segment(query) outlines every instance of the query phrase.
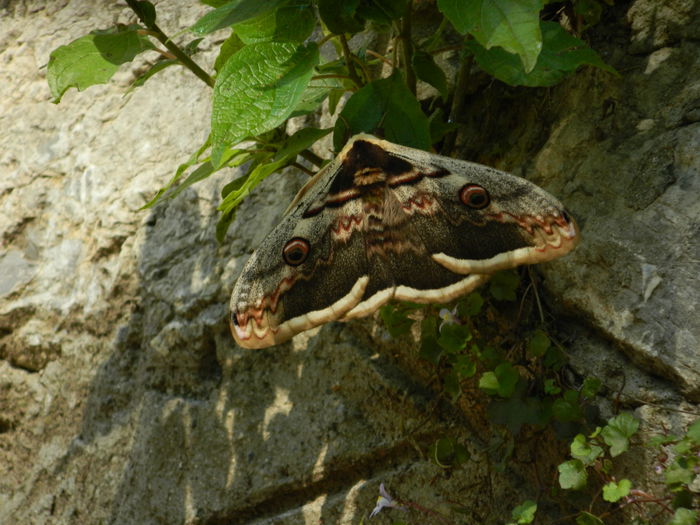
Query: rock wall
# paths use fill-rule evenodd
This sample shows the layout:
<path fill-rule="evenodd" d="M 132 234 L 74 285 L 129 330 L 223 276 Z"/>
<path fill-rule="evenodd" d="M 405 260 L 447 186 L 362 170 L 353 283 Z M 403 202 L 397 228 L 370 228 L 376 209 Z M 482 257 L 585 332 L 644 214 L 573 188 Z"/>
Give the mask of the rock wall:
<path fill-rule="evenodd" d="M 441 512 L 461 503 L 466 523 L 502 523 L 515 504 L 538 495 L 526 468 L 500 472 L 491 465 L 487 449 L 492 440 L 478 418 L 443 401 L 427 389 L 424 372 L 403 344 L 368 330 L 372 320 L 328 325 L 279 348 L 246 352 L 234 346 L 225 323 L 228 294 L 249 253 L 272 227 L 303 179 L 294 173 L 268 179 L 242 207 L 223 247 L 214 241 L 218 192 L 231 173 L 220 174 L 152 211 L 139 210 L 207 134 L 210 90 L 187 72 L 172 68 L 125 97 L 126 87 L 142 63 L 123 70 L 110 85 L 68 92 L 59 106 L 50 103 L 44 68 L 51 50 L 95 28 L 132 21 L 125 5 L 85 0 L 5 2 L 0 27 L 0 279 L 0 523 L 357 523 L 373 509 L 381 481 L 392 494 Z M 468 102 L 464 154 L 528 176 L 561 198 L 580 220 L 584 241 L 570 257 L 537 268 L 545 278 L 546 298 L 563 316 L 557 321 L 577 372 L 599 376 L 608 388 L 599 402 L 604 411 L 613 397 L 635 409 L 651 433 L 663 424 L 678 430 L 686 420 L 665 409 L 695 409 L 699 394 L 700 294 L 700 52 L 697 1 L 618 3 L 592 35 L 594 45 L 621 74 L 620 78 L 587 69 L 554 89 L 522 92 L 505 107 L 498 84 Z M 448 475 L 422 455 L 435 438 L 450 435 L 467 443 L 475 461 Z M 196 20 L 203 9 L 162 4 L 158 23 L 171 34 Z M 425 516 L 391 511 L 393 517 L 427 522 Z M 212 62 L 216 46 L 205 40 L 203 60 Z M 651 472 L 650 460 L 641 459 L 638 468 Z"/>

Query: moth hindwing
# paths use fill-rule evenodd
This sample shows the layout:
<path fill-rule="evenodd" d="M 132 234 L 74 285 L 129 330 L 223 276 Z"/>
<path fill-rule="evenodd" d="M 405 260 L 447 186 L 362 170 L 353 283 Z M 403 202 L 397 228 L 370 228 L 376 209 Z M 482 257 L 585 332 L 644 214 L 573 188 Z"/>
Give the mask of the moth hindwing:
<path fill-rule="evenodd" d="M 392 299 L 426 303 L 450 301 L 484 283 L 494 271 L 546 261 L 566 254 L 580 241 L 577 226 L 558 200 L 527 180 L 478 164 L 467 162 L 393 144 L 367 134 L 355 135 L 334 160 L 302 187 L 280 222 L 248 260 L 234 288 L 231 299 L 231 331 L 239 345 L 253 349 L 282 343 L 298 333 L 333 320 L 345 320 L 370 314 Z"/>

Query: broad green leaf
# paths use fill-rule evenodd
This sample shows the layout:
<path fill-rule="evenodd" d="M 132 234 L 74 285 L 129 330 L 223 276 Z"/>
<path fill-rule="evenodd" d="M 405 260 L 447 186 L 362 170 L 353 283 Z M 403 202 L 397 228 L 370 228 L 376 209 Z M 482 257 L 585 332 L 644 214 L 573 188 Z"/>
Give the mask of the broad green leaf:
<path fill-rule="evenodd" d="M 457 373 L 453 370 L 452 370 L 446 374 L 444 378 L 443 388 L 446 394 L 450 396 L 453 401 L 457 400 L 461 393 L 461 388 L 460 379 Z"/>
<path fill-rule="evenodd" d="M 583 434 L 577 434 L 575 437 L 570 446 L 571 456 L 575 459 L 581 460 L 583 464 L 590 465 L 599 457 L 603 454 L 603 449 L 596 445 L 590 444 Z"/>
<path fill-rule="evenodd" d="M 475 41 L 468 41 L 464 44 L 474 55 L 481 68 L 501 81 L 514 86 L 520 85 L 533 87 L 542 86 L 551 86 L 558 83 L 581 66 L 590 65 L 612 73 L 617 74 L 613 68 L 603 62 L 599 55 L 579 39 L 566 32 L 559 24 L 552 22 L 541 22 L 543 41 L 543 47 L 534 69 L 528 72 L 524 68 L 518 57 L 499 48 L 493 48 L 488 50 Z"/>
<path fill-rule="evenodd" d="M 249 193 L 254 188 L 268 176 L 273 173 L 279 170 L 288 163 L 287 159 L 282 159 L 278 161 L 259 165 L 243 177 L 239 187 L 229 192 L 225 197 L 217 209 L 225 214 L 233 211 Z"/>
<path fill-rule="evenodd" d="M 337 78 L 317 78 L 311 80 L 302 94 L 298 102 L 296 107 L 290 116 L 291 117 L 307 114 L 316 111 L 326 97 L 336 92 L 342 96 L 346 91 L 342 80 Z"/>
<path fill-rule="evenodd" d="M 552 409 L 553 415 L 558 421 L 564 422 L 568 422 L 580 420 L 583 416 L 580 405 L 577 400 L 571 399 L 567 399 L 564 397 L 556 399 L 553 403 Z"/>
<path fill-rule="evenodd" d="M 244 21 L 258 16 L 266 12 L 275 9 L 287 1 L 285 0 L 234 0 L 228 2 L 213 10 L 207 13 L 196 22 L 190 29 L 194 33 L 200 35 L 204 35 L 220 29 L 225 28 Z"/>
<path fill-rule="evenodd" d="M 543 47 L 539 16 L 540 12 L 545 2 L 541 0 L 438 0 L 438 7 L 460 33 L 471 33 L 478 43 L 487 50 L 497 46 L 508 52 L 519 56 L 525 72 L 531 72 Z"/>
<path fill-rule="evenodd" d="M 631 413 L 624 412 L 609 420 L 607 425 L 602 429 L 600 434 L 607 445 L 610 446 L 610 453 L 613 458 L 625 451 L 629 448 L 629 438 L 637 432 L 639 426 L 639 422 Z"/>
<path fill-rule="evenodd" d="M 623 479 L 618 482 L 611 481 L 603 486 L 603 500 L 614 503 L 625 497 L 629 494 L 631 487 L 631 481 L 627 479 Z"/>
<path fill-rule="evenodd" d="M 549 395 L 556 395 L 561 393 L 561 389 L 556 383 L 555 379 L 546 379 L 543 386 L 544 388 L 544 392 Z"/>
<path fill-rule="evenodd" d="M 93 85 L 105 83 L 114 75 L 120 65 L 131 61 L 137 54 L 154 48 L 146 36 L 138 34 L 142 27 L 134 25 L 101 31 L 95 31 L 55 50 L 51 53 L 47 68 L 47 79 L 54 103 L 58 103 L 67 89 L 74 87 L 81 91 Z"/>
<path fill-rule="evenodd" d="M 696 511 L 686 508 L 679 508 L 676 509 L 672 518 L 667 525 L 696 525 L 698 517 Z"/>
<path fill-rule="evenodd" d="M 576 517 L 576 525 L 604 525 L 604 523 L 601 519 L 596 516 L 585 511 L 583 511 Z"/>
<path fill-rule="evenodd" d="M 232 56 L 245 45 L 241 40 L 236 33 L 232 33 L 222 44 L 219 49 L 219 53 L 215 61 L 214 68 L 217 72 L 220 72 L 227 61 Z"/>
<path fill-rule="evenodd" d="M 234 32 L 246 44 L 271 41 L 280 42 L 295 42 L 300 43 L 310 36 L 316 24 L 315 14 L 310 3 L 296 2 L 289 5 L 284 5 L 274 10 L 269 11 L 249 20 L 234 25 Z"/>
<path fill-rule="evenodd" d="M 129 91 L 133 90 L 134 88 L 142 86 L 149 79 L 157 73 L 171 66 L 180 64 L 177 59 L 162 59 L 164 60 L 159 60 L 152 65 L 149 69 L 134 80 L 129 88 Z"/>
<path fill-rule="evenodd" d="M 422 51 L 416 51 L 412 58 L 412 65 L 417 76 L 421 80 L 429 84 L 438 90 L 443 99 L 447 99 L 448 91 L 447 80 L 444 72 L 435 62 L 433 58 L 429 53 Z"/>
<path fill-rule="evenodd" d="M 302 128 L 286 139 L 275 155 L 274 160 L 278 160 L 284 158 L 288 158 L 293 162 L 298 154 L 309 147 L 332 131 L 332 128 L 323 129 L 313 128 Z"/>
<path fill-rule="evenodd" d="M 587 473 L 581 461 L 575 459 L 564 462 L 558 466 L 559 478 L 559 483 L 562 489 L 567 489 L 578 490 L 584 488 L 587 483 Z"/>
<path fill-rule="evenodd" d="M 318 0 L 318 7 L 320 18 L 332 33 L 339 34 L 360 32 L 364 27 L 364 19 L 358 15 L 357 10 L 360 4 L 360 0 Z"/>
<path fill-rule="evenodd" d="M 246 46 L 230 57 L 217 77 L 214 89 L 212 119 L 212 164 L 217 168 L 221 163 L 221 155 L 228 146 L 239 142 L 246 138 L 272 130 L 283 122 L 292 113 L 300 99 L 311 77 L 319 58 L 318 47 L 312 43 L 306 46 L 299 46 L 289 43 L 266 42 Z"/>
<path fill-rule="evenodd" d="M 533 522 L 537 509 L 537 503 L 531 500 L 527 500 L 514 508 L 511 514 L 512 518 L 515 524 L 528 524 Z"/>
<path fill-rule="evenodd" d="M 465 379 L 473 376 L 476 372 L 476 364 L 472 358 L 468 355 L 460 354 L 462 355 L 452 356 L 450 357 L 453 358 L 452 367 L 454 371 L 461 379 Z"/>
<path fill-rule="evenodd" d="M 691 483 L 695 476 L 694 471 L 686 465 L 682 465 L 677 462 L 674 462 L 664 471 L 665 483 L 673 488 L 679 485 L 687 485 Z"/>
<path fill-rule="evenodd" d="M 142 0 L 133 3 L 133 9 L 136 14 L 144 20 L 147 25 L 154 24 L 156 21 L 156 11 L 155 7 L 151 2 L 146 0 Z"/>
<path fill-rule="evenodd" d="M 349 99 L 337 119 L 334 134 L 334 146 L 338 151 L 351 136 L 361 132 L 376 133 L 379 128 L 384 131 L 383 135 L 388 141 L 420 149 L 429 149 L 431 145 L 428 119 L 422 111 L 420 105 L 403 81 L 402 77 L 398 72 L 387 78 L 374 81 L 364 86 Z"/>

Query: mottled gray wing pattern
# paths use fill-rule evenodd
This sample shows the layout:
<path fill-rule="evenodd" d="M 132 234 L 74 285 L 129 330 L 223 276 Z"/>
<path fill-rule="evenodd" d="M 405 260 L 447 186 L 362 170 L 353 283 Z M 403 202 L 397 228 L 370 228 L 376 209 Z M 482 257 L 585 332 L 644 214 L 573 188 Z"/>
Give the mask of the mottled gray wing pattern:
<path fill-rule="evenodd" d="M 487 280 L 490 274 L 500 269 L 549 260 L 568 252 L 579 241 L 576 226 L 556 199 L 529 181 L 483 166 L 392 144 L 366 134 L 353 137 L 334 161 L 312 179 L 297 195 L 283 218 L 248 261 L 234 289 L 231 300 L 231 330 L 239 345 L 252 348 L 281 343 L 299 332 L 338 318 L 343 320 L 366 315 L 392 299 L 443 303 L 470 291 Z"/>

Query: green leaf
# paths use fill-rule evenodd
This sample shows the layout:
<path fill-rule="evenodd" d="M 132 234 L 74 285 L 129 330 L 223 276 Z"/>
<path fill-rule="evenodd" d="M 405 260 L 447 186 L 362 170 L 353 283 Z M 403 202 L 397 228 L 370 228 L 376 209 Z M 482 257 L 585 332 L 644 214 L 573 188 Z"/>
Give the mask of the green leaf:
<path fill-rule="evenodd" d="M 461 316 L 475 316 L 480 313 L 484 303 L 484 299 L 479 292 L 473 292 L 468 295 L 459 301 L 457 308 L 458 314 Z"/>
<path fill-rule="evenodd" d="M 316 18 L 312 7 L 309 3 L 296 2 L 289 5 L 284 5 L 274 10 L 269 11 L 249 20 L 234 25 L 234 31 L 243 42 L 247 44 L 272 41 L 279 42 L 293 42 L 300 43 L 310 36 L 316 24 Z"/>
<path fill-rule="evenodd" d="M 130 86 L 129 91 L 137 87 L 139 87 L 145 84 L 145 82 L 157 73 L 171 66 L 179 64 L 179 61 L 175 59 L 162 59 L 164 60 L 159 60 L 153 64 L 151 66 L 148 70 L 135 79 Z"/>
<path fill-rule="evenodd" d="M 549 405 L 536 398 L 528 397 L 524 399 L 515 396 L 508 399 L 493 401 L 488 408 L 488 413 L 491 420 L 494 423 L 506 426 L 513 435 L 517 435 L 524 424 L 542 425 L 547 424 L 551 416 Z"/>
<path fill-rule="evenodd" d="M 527 350 L 529 355 L 535 357 L 539 357 L 543 356 L 551 344 L 550 340 L 544 331 L 538 329 L 534 333 L 530 339 L 528 343 Z"/>
<path fill-rule="evenodd" d="M 632 414 L 624 412 L 610 419 L 607 425 L 602 429 L 600 434 L 607 445 L 610 446 L 610 453 L 613 458 L 625 451 L 629 448 L 629 438 L 636 433 L 639 427 L 639 422 Z"/>
<path fill-rule="evenodd" d="M 204 35 L 220 29 L 225 28 L 244 21 L 258 16 L 266 12 L 275 9 L 287 1 L 285 0 L 233 0 L 207 13 L 196 22 L 190 29 L 194 33 L 200 35 Z"/>
<path fill-rule="evenodd" d="M 334 137 L 334 146 L 338 151 L 351 136 L 361 132 L 375 133 L 379 130 L 383 130 L 383 136 L 389 141 L 419 149 L 429 149 L 431 145 L 428 119 L 422 111 L 420 105 L 405 84 L 401 75 L 397 72 L 390 77 L 371 82 L 352 95 L 341 112 L 336 122 Z"/>
<path fill-rule="evenodd" d="M 407 317 L 407 314 L 410 310 L 403 309 L 396 305 L 391 304 L 380 307 L 380 315 L 387 329 L 392 337 L 396 338 L 409 333 L 415 321 Z"/>
<path fill-rule="evenodd" d="M 575 459 L 564 462 L 558 466 L 559 478 L 559 483 L 562 489 L 566 489 L 579 490 L 585 487 L 587 483 L 587 473 L 582 462 Z"/>
<path fill-rule="evenodd" d="M 485 372 L 481 377 L 479 383 L 479 387 L 487 393 L 491 395 L 498 395 L 505 398 L 510 397 L 513 393 L 519 377 L 517 370 L 508 362 L 499 364 L 493 372 Z"/>
<path fill-rule="evenodd" d="M 339 34 L 360 32 L 364 27 L 364 20 L 358 15 L 357 10 L 361 0 L 318 0 L 318 7 L 320 18 L 332 33 Z"/>
<path fill-rule="evenodd" d="M 462 355 L 453 356 L 454 360 L 452 364 L 453 369 L 460 379 L 465 379 L 471 377 L 476 373 L 476 364 L 470 356 L 462 354 Z"/>
<path fill-rule="evenodd" d="M 219 53 L 215 61 L 214 67 L 217 72 L 220 72 L 223 67 L 230 57 L 234 55 L 238 51 L 245 45 L 238 36 L 237 34 L 233 33 L 222 43 L 219 49 Z"/>
<path fill-rule="evenodd" d="M 564 422 L 570 422 L 582 419 L 583 415 L 580 405 L 577 400 L 572 400 L 562 397 L 555 400 L 552 407 L 553 417 L 559 421 Z"/>
<path fill-rule="evenodd" d="M 598 392 L 602 386 L 602 382 L 598 379 L 594 377 L 585 377 L 580 393 L 581 397 L 585 399 L 590 399 L 594 397 Z"/>
<path fill-rule="evenodd" d="M 140 1 L 134 2 L 133 9 L 136 14 L 143 19 L 145 24 L 155 24 L 156 20 L 156 13 L 155 6 L 149 1 L 144 0 Z"/>
<path fill-rule="evenodd" d="M 604 525 L 604 522 L 599 518 L 594 515 L 587 512 L 583 511 L 576 517 L 576 525 Z"/>
<path fill-rule="evenodd" d="M 534 87 L 555 85 L 581 66 L 586 65 L 594 66 L 617 75 L 616 71 L 602 60 L 599 55 L 579 39 L 566 32 L 559 24 L 552 22 L 541 22 L 542 33 L 544 44 L 534 69 L 527 71 L 517 56 L 500 48 L 493 48 L 488 50 L 475 41 L 468 41 L 464 44 L 473 54 L 481 68 L 498 79 L 512 86 L 520 85 Z"/>
<path fill-rule="evenodd" d="M 688 438 L 696 444 L 700 444 L 700 419 L 697 419 L 690 425 L 686 434 Z"/>
<path fill-rule="evenodd" d="M 214 89 L 212 119 L 212 162 L 215 167 L 220 166 L 222 153 L 229 145 L 237 143 L 246 138 L 272 130 L 283 122 L 293 111 L 309 81 L 319 58 L 318 47 L 312 43 L 306 46 L 298 46 L 288 43 L 265 42 L 246 46 L 230 57 L 217 77 Z"/>
<path fill-rule="evenodd" d="M 373 0 L 362 0 L 358 6 L 357 13 L 360 18 L 370 20 L 381 25 L 387 25 L 404 15 L 409 0 L 383 0 L 379 1 Z M 344 3 L 344 0 L 339 3 Z"/>
<path fill-rule="evenodd" d="M 614 481 L 609 482 L 603 486 L 603 500 L 614 503 L 625 497 L 629 494 L 631 487 L 631 482 L 627 479 L 622 479 L 619 483 Z"/>
<path fill-rule="evenodd" d="M 63 95 L 69 88 L 74 87 L 81 91 L 93 85 L 105 83 L 110 79 L 122 64 L 132 61 L 135 56 L 142 52 L 154 48 L 148 39 L 137 32 L 144 29 L 136 24 L 125 27 L 119 27 L 106 30 L 94 31 L 66 45 L 58 47 L 51 53 L 47 68 L 47 79 L 54 103 L 59 103 Z"/>
<path fill-rule="evenodd" d="M 676 509 L 672 518 L 667 525 L 696 525 L 698 517 L 696 511 L 686 508 L 679 508 Z"/>
<path fill-rule="evenodd" d="M 519 284 L 519 278 L 517 272 L 510 270 L 497 272 L 493 275 L 490 281 L 489 290 L 492 296 L 497 300 L 512 301 L 516 301 L 516 291 Z"/>
<path fill-rule="evenodd" d="M 542 47 L 542 36 L 540 28 L 539 14 L 544 4 L 544 0 L 438 0 L 438 7 L 452 23 L 459 32 L 472 34 L 478 43 L 488 50 L 497 45 L 507 52 L 519 55 L 525 72 L 533 71 Z"/>
<path fill-rule="evenodd" d="M 285 158 L 289 158 L 293 162 L 298 154 L 308 148 L 316 142 L 332 131 L 332 128 L 323 129 L 313 128 L 302 128 L 286 139 L 275 155 L 274 160 Z"/>
<path fill-rule="evenodd" d="M 681 485 L 688 485 L 693 481 L 695 474 L 686 464 L 682 465 L 678 462 L 674 462 L 664 471 L 665 483 L 673 488 L 675 488 Z"/>
<path fill-rule="evenodd" d="M 444 350 L 450 353 L 458 352 L 466 348 L 467 342 L 471 339 L 472 335 L 469 326 L 457 324 L 443 324 L 440 329 L 440 333 L 438 337 L 438 342 Z"/>
<path fill-rule="evenodd" d="M 513 509 L 511 514 L 512 518 L 516 524 L 528 524 L 533 522 L 537 509 L 537 503 L 531 500 L 527 500 Z"/>
<path fill-rule="evenodd" d="M 444 72 L 435 62 L 433 56 L 426 52 L 420 50 L 415 52 L 412 58 L 412 65 L 417 76 L 421 80 L 429 84 L 439 91 L 444 100 L 448 95 L 448 88 L 446 76 Z"/>
<path fill-rule="evenodd" d="M 260 164 L 253 169 L 246 175 L 242 179 L 240 185 L 234 189 L 229 191 L 217 209 L 224 213 L 230 213 L 237 207 L 248 194 L 248 193 L 268 176 L 273 173 L 279 170 L 288 163 L 287 159 L 281 159 L 281 160 L 264 164 Z"/>
<path fill-rule="evenodd" d="M 602 447 L 590 444 L 583 434 L 577 434 L 575 437 L 570 446 L 571 455 L 574 459 L 578 459 L 585 465 L 590 465 L 594 463 L 596 459 L 602 455 L 603 451 Z"/>
<path fill-rule="evenodd" d="M 556 383 L 554 379 L 546 379 L 544 382 L 544 392 L 549 395 L 556 395 L 561 393 L 561 389 Z"/>

